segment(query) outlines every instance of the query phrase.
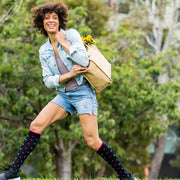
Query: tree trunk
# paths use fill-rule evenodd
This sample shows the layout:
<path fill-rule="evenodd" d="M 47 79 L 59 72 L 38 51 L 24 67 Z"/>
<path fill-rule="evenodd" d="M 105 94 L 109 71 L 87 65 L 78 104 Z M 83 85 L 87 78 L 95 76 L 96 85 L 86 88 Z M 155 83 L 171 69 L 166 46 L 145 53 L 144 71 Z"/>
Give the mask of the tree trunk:
<path fill-rule="evenodd" d="M 150 179 L 158 179 L 158 177 L 160 169 L 164 155 L 164 153 L 166 142 L 166 134 L 165 134 L 160 137 L 160 138 L 158 137 L 154 142 L 155 151 L 153 157 L 150 169 L 149 178 Z M 158 82 L 161 84 L 165 84 L 164 83 L 168 82 L 168 73 L 164 73 L 164 74 L 159 76 L 158 78 Z M 165 123 L 161 126 L 165 128 L 166 124 L 165 126 L 167 119 L 167 115 L 165 113 L 162 117 L 164 122 Z"/>
<path fill-rule="evenodd" d="M 162 135 L 159 139 L 158 137 L 154 143 L 155 149 L 155 150 L 152 161 L 150 169 L 149 179 L 158 179 L 159 172 L 162 162 L 164 156 L 164 152 L 166 143 L 166 134 Z"/>
<path fill-rule="evenodd" d="M 71 169 L 72 161 L 72 151 L 75 146 L 79 141 L 79 139 L 72 140 L 70 139 L 65 139 L 67 140 L 67 144 L 65 147 L 64 142 L 64 140 L 59 134 L 58 130 L 56 128 L 54 131 L 56 138 L 57 143 L 55 144 L 54 149 L 55 156 L 56 162 L 56 174 L 58 178 L 66 180 L 71 180 L 72 168 Z"/>
<path fill-rule="evenodd" d="M 57 177 L 61 179 L 70 180 L 71 178 L 71 160 L 72 154 L 71 156 L 71 151 L 67 150 L 68 151 L 62 150 L 64 151 L 58 151 L 57 153 L 57 150 L 55 154 L 56 164 L 56 173 Z"/>
<path fill-rule="evenodd" d="M 106 163 L 102 164 L 102 166 L 101 171 L 100 169 L 96 177 L 97 178 L 103 177 L 106 169 Z"/>

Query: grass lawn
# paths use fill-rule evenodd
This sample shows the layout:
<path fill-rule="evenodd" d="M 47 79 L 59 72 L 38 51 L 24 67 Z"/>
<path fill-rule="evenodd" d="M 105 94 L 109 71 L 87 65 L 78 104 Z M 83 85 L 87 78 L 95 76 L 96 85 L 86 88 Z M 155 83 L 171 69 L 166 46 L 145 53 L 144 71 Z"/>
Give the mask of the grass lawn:
<path fill-rule="evenodd" d="M 116 178 L 105 178 L 91 179 L 81 179 L 75 178 L 71 180 L 119 180 Z M 22 179 L 25 180 L 61 180 L 57 178 L 28 178 L 26 179 Z M 160 180 L 180 180 L 179 178 L 170 179 L 172 178 L 169 179 L 167 178 L 163 179 L 157 179 Z M 144 180 L 142 179 L 136 178 L 139 180 Z"/>

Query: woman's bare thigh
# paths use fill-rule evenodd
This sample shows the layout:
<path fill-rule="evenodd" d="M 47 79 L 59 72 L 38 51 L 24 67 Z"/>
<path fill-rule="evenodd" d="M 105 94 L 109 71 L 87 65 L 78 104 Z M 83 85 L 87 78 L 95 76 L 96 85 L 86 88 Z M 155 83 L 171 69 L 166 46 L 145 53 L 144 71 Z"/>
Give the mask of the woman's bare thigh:
<path fill-rule="evenodd" d="M 83 114 L 79 115 L 80 120 L 83 134 L 86 141 L 88 145 L 94 149 L 95 150 L 97 150 L 100 146 L 102 144 L 102 140 L 99 137 L 98 131 L 98 127 L 97 116 L 95 115 L 86 114 Z"/>
<path fill-rule="evenodd" d="M 35 121 L 32 121 L 30 128 L 30 130 L 34 131 L 38 133 L 42 133 L 45 128 L 55 122 L 55 121 L 63 119 L 69 114 L 65 109 L 54 103 L 50 103 L 52 102 L 49 103 L 45 106 L 34 120 Z"/>

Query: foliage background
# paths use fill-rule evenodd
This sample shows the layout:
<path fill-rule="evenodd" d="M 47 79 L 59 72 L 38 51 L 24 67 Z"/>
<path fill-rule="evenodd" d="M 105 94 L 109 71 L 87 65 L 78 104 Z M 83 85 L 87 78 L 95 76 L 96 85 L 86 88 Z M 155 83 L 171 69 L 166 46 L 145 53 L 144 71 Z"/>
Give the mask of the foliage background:
<path fill-rule="evenodd" d="M 168 70 L 173 78 L 178 73 L 180 66 L 178 60 L 170 61 L 178 56 L 179 50 L 172 46 L 163 54 L 160 52 L 154 55 L 151 48 L 147 43 L 143 33 L 148 32 L 148 27 L 137 26 L 136 22 L 131 19 L 127 21 L 122 21 L 117 31 L 113 32 L 107 28 L 107 23 L 108 19 L 111 14 L 111 9 L 99 0 L 62 0 L 68 6 L 69 12 L 69 19 L 68 24 L 69 28 L 74 28 L 78 30 L 83 37 L 90 34 L 97 40 L 97 45 L 112 65 L 112 74 L 113 84 L 104 91 L 97 95 L 99 106 L 98 116 L 100 137 L 111 146 L 128 170 L 134 171 L 136 176 L 140 177 L 144 177 L 144 167 L 149 167 L 151 160 L 151 156 L 147 150 L 148 145 L 157 137 L 167 131 L 168 126 L 176 121 L 180 118 L 180 113 L 176 102 L 179 97 L 179 77 L 174 81 L 169 81 L 164 84 L 157 83 L 157 76 Z M 14 154 L 18 149 L 27 133 L 30 123 L 44 106 L 54 97 L 57 92 L 44 86 L 42 79 L 40 63 L 38 59 L 38 49 L 47 39 L 40 35 L 32 28 L 31 24 L 32 8 L 49 1 L 43 0 L 28 0 L 20 1 L 12 0 L 6 1 L 2 0 L 0 8 L 1 21 L 0 22 L 0 118 L 1 122 L 0 127 L 0 158 L 1 162 L 9 163 L 13 160 Z M 75 115 L 55 124 L 45 130 L 38 146 L 25 164 L 30 165 L 38 169 L 39 173 L 33 173 L 35 177 L 39 176 L 44 177 L 55 177 L 55 163 L 54 144 L 56 143 L 55 130 L 57 130 L 67 146 L 68 138 L 78 142 L 72 153 L 73 158 L 72 163 L 73 177 L 94 178 L 99 176 L 103 172 L 104 176 L 113 176 L 113 171 L 105 163 L 104 161 L 88 148 L 83 139 L 79 121 Z M 166 113 L 169 119 L 165 124 L 161 122 L 161 116 Z M 7 16 L 6 14 L 11 9 Z"/>

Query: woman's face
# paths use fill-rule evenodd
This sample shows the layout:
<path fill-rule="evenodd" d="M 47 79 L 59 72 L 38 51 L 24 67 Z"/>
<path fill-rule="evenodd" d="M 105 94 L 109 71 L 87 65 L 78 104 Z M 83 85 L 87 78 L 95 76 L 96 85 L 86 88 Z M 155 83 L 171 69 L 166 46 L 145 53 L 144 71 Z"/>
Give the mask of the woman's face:
<path fill-rule="evenodd" d="M 50 13 L 45 14 L 43 22 L 44 28 L 47 32 L 48 34 L 51 33 L 49 34 L 57 33 L 59 30 L 59 20 L 58 15 L 54 12 Z"/>

